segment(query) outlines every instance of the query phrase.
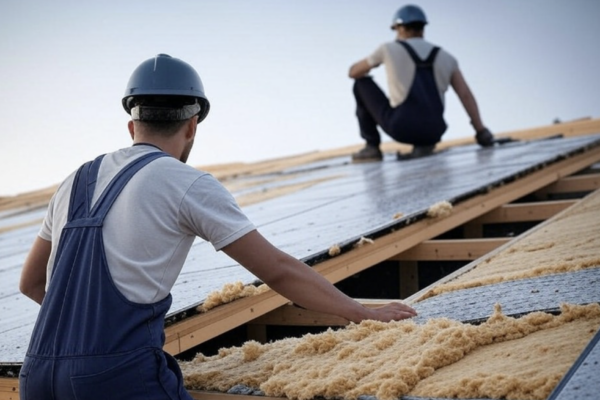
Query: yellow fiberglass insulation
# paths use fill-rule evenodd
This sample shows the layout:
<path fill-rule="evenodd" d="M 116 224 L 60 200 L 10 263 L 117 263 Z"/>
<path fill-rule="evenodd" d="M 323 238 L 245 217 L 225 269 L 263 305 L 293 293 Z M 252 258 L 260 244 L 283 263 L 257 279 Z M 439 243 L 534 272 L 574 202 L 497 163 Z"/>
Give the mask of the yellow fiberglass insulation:
<path fill-rule="evenodd" d="M 600 325 L 600 304 L 574 305 L 563 304 L 559 316 L 536 311 L 517 319 L 505 316 L 498 304 L 491 318 L 479 325 L 471 325 L 444 318 L 431 319 L 421 325 L 409 320 L 387 323 L 364 321 L 337 331 L 329 330 L 320 334 L 310 334 L 300 338 L 291 338 L 263 344 L 251 341 L 242 346 L 223 349 L 216 356 L 206 357 L 201 354 L 191 361 L 180 362 L 186 385 L 189 389 L 214 390 L 224 392 L 237 384 L 260 389 L 268 396 L 305 400 L 317 397 L 355 399 L 361 395 L 374 395 L 380 400 L 393 400 L 417 390 L 427 396 L 447 397 L 443 385 L 433 388 L 426 385 L 428 377 L 468 358 L 470 354 L 494 354 L 498 345 L 510 341 L 514 344 L 536 333 L 538 342 L 544 343 L 544 332 L 581 324 L 573 330 L 584 334 L 581 338 L 569 332 L 568 338 L 580 350 L 574 353 L 576 357 Z M 462 396 L 471 396 L 466 390 L 472 388 L 473 397 L 496 397 L 500 394 L 511 399 L 511 390 L 518 379 L 522 393 L 529 393 L 532 400 L 545 398 L 574 361 L 573 357 L 554 369 L 547 368 L 548 363 L 555 363 L 558 358 L 554 352 L 561 352 L 561 346 L 549 346 L 539 350 L 547 359 L 539 358 L 533 363 L 520 363 L 536 370 L 531 380 L 520 379 L 519 364 L 512 364 L 495 372 L 482 372 L 477 366 L 458 377 L 451 375 L 445 379 L 456 382 L 448 387 L 448 393 L 458 393 Z"/>
<path fill-rule="evenodd" d="M 447 201 L 442 201 L 434 204 L 428 209 L 427 214 L 428 218 L 443 218 L 448 216 L 452 213 L 453 205 Z"/>
<path fill-rule="evenodd" d="M 239 282 L 225 284 L 221 290 L 210 293 L 202 305 L 198 306 L 198 311 L 205 312 L 220 305 L 229 303 L 237 299 L 256 295 L 264 292 L 269 289 L 267 285 L 263 284 L 257 287 L 252 285 L 245 285 L 241 282 Z"/>

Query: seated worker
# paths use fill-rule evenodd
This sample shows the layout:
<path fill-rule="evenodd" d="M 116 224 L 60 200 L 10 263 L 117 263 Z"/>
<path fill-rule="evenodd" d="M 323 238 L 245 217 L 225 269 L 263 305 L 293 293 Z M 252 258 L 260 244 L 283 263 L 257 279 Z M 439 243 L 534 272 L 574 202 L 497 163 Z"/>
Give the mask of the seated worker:
<path fill-rule="evenodd" d="M 366 147 L 352 155 L 353 162 L 381 161 L 383 157 L 379 147 L 381 140 L 378 126 L 396 141 L 413 145 L 412 153 L 402 155 L 398 152 L 398 159 L 414 158 L 432 154 L 436 145 L 440 140 L 447 128 L 443 115 L 444 109 L 444 96 L 449 84 L 455 90 L 475 130 L 477 142 L 483 147 L 492 146 L 494 142 L 494 137 L 482 122 L 476 101 L 459 68 L 457 60 L 449 53 L 424 39 L 424 27 L 428 22 L 422 9 L 414 5 L 406 5 L 399 9 L 394 16 L 391 29 L 396 31 L 396 40 L 382 44 L 368 57 L 352 65 L 348 75 L 355 80 L 353 91 L 357 105 L 356 113 L 361 136 L 366 142 Z M 389 99 L 368 74 L 372 68 L 378 67 L 381 63 L 385 66 L 389 88 Z"/>

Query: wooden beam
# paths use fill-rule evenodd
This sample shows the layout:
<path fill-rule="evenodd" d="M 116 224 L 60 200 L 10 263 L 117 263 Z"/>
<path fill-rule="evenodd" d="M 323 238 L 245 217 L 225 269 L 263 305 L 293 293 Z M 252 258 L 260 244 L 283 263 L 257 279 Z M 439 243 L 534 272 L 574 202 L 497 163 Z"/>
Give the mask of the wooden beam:
<path fill-rule="evenodd" d="M 543 195 L 564 193 L 590 192 L 600 188 L 600 172 L 595 174 L 588 174 L 565 177 L 549 185 L 538 191 L 538 193 Z"/>
<path fill-rule="evenodd" d="M 474 260 L 486 254 L 511 240 L 510 238 L 485 238 L 483 239 L 465 239 L 433 240 L 425 241 L 417 245 L 410 249 L 392 257 L 391 260 L 406 261 L 427 261 L 450 260 Z"/>
<path fill-rule="evenodd" d="M 442 219 L 425 219 L 376 239 L 373 244 L 365 245 L 315 265 L 313 268 L 331 282 L 336 283 L 413 247 L 425 240 L 431 239 L 484 214 L 504 204 L 508 203 L 600 161 L 600 146 L 555 163 L 486 193 L 466 200 L 454 206 L 451 215 Z M 269 312 L 287 303 L 285 298 L 271 290 L 256 296 L 241 299 L 187 319 L 167 327 L 165 350 L 172 354 L 182 352 Z"/>
<path fill-rule="evenodd" d="M 19 400 L 19 382 L 18 378 L 10 378 L 0 377 L 0 400 Z"/>
<path fill-rule="evenodd" d="M 575 204 L 578 200 L 560 200 L 558 201 L 550 201 L 506 204 L 479 217 L 472 220 L 469 224 L 511 223 L 518 222 L 543 221 L 550 218 L 565 209 Z"/>

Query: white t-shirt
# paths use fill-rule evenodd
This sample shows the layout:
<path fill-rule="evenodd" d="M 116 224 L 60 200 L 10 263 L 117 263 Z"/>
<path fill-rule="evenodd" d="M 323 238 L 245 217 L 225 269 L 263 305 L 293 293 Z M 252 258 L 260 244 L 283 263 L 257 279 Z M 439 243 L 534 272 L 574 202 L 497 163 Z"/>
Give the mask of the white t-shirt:
<path fill-rule="evenodd" d="M 107 215 L 103 227 L 103 233 L 106 258 L 113 281 L 124 296 L 130 301 L 147 304 L 159 301 L 168 295 L 178 276 L 196 236 L 210 242 L 217 251 L 255 229 L 254 225 L 245 216 L 230 193 L 212 175 L 195 169 L 172 157 L 162 157 L 151 162 L 134 175 L 117 198 Z M 60 186 L 50 202 L 47 214 L 39 234 L 41 238 L 52 242 L 52 250 L 47 269 L 47 282 L 49 283 L 62 229 L 67 220 L 70 193 L 75 174 L 74 172 Z M 159 150 L 149 145 L 137 145 L 107 154 L 101 164 L 92 203 L 94 204 L 113 177 L 125 166 L 138 157 Z"/>
<path fill-rule="evenodd" d="M 410 55 L 402 45 L 395 41 L 382 44 L 367 59 L 369 66 L 374 67 L 384 64 L 387 77 L 390 103 L 391 107 L 395 107 L 401 104 L 407 97 L 415 75 L 415 65 Z M 458 69 L 458 61 L 441 47 L 434 62 L 434 75 L 437 87 L 443 104 L 444 104 L 444 95 L 448 88 L 452 74 Z M 412 38 L 405 40 L 415 51 L 421 59 L 426 59 L 435 46 L 422 38 Z"/>

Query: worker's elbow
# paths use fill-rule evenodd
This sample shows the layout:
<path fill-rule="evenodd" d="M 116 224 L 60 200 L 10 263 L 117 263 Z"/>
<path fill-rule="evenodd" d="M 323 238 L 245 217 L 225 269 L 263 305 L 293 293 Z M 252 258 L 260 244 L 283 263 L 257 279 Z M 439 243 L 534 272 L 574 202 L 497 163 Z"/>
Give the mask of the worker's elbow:
<path fill-rule="evenodd" d="M 352 65 L 348 73 L 348 76 L 353 79 L 358 79 L 364 76 L 369 73 L 370 68 L 365 64 L 367 63 L 360 63 L 360 62 L 353 65 Z"/>
<path fill-rule="evenodd" d="M 34 291 L 33 286 L 32 284 L 26 281 L 22 280 L 19 283 L 19 291 L 24 295 L 28 297 L 30 297 L 33 291 Z"/>
<path fill-rule="evenodd" d="M 25 296 L 35 301 L 38 301 L 41 294 L 42 298 L 45 293 L 45 285 L 41 283 L 31 282 L 27 280 L 21 280 L 19 284 L 19 291 Z"/>
<path fill-rule="evenodd" d="M 20 285 L 19 289 L 21 293 L 21 294 L 30 299 L 33 299 L 34 295 L 34 293 L 30 288 L 26 286 Z"/>

